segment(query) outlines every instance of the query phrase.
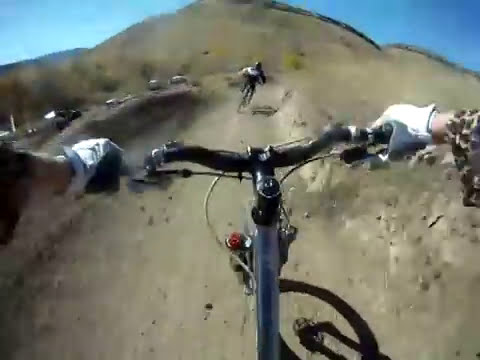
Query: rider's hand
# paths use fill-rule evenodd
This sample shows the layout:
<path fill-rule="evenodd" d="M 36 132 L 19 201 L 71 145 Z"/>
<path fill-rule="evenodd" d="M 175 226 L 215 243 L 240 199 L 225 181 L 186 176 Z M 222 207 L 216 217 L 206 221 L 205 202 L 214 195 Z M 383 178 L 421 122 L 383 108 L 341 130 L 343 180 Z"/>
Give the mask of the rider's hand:
<path fill-rule="evenodd" d="M 158 168 L 162 166 L 166 161 L 166 154 L 170 151 L 183 145 L 183 142 L 179 141 L 171 141 L 157 149 L 153 149 L 150 153 L 145 156 L 144 161 L 144 168 L 148 174 L 150 172 L 154 172 Z"/>
<path fill-rule="evenodd" d="M 77 143 L 70 148 L 64 148 L 66 156 L 72 166 L 73 176 L 69 189 L 72 193 L 89 192 L 98 192 L 118 189 L 120 174 L 124 168 L 123 157 L 123 150 L 108 139 L 102 138 L 81 141 Z"/>
<path fill-rule="evenodd" d="M 423 149 L 428 145 L 432 143 L 432 138 L 430 126 L 431 117 L 435 110 L 435 104 L 422 108 L 407 104 L 400 104 L 391 106 L 370 126 L 376 128 L 388 123 L 392 124 L 394 129 L 389 143 L 386 155 L 380 155 L 379 158 L 383 161 L 389 160 L 394 161 L 403 159 L 405 156 L 414 154 L 419 150 Z"/>

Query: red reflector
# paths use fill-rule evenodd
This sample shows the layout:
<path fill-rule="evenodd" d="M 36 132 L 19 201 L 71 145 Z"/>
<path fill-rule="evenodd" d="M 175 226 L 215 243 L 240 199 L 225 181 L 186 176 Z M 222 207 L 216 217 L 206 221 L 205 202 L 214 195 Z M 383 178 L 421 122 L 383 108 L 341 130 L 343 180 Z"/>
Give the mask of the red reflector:
<path fill-rule="evenodd" d="M 242 248 L 243 243 L 242 238 L 242 234 L 237 232 L 232 232 L 227 240 L 227 246 L 232 250 L 237 250 L 241 248 Z"/>

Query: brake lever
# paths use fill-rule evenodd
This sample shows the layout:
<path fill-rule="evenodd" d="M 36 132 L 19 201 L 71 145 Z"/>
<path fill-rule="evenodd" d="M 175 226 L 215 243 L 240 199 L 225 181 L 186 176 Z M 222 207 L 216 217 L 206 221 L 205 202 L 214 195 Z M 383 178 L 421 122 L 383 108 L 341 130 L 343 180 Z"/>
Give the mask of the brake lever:
<path fill-rule="evenodd" d="M 381 154 L 384 154 L 387 150 L 386 146 L 372 153 L 368 151 L 368 146 L 358 146 L 345 149 L 339 154 L 339 158 L 348 165 L 355 167 L 364 163 L 373 157 L 375 157 Z"/>
<path fill-rule="evenodd" d="M 136 182 L 147 183 L 157 183 L 165 178 L 165 176 L 174 175 L 178 175 L 183 178 L 188 178 L 193 175 L 193 171 L 189 169 L 183 168 L 185 169 L 159 169 L 148 171 L 146 170 L 142 173 L 132 177 L 132 180 Z"/>

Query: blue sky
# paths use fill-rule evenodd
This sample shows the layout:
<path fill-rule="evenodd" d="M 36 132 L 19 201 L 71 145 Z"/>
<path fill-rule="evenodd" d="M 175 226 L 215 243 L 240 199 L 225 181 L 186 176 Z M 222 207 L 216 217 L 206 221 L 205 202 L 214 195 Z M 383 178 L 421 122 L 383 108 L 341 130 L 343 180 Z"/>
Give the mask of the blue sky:
<path fill-rule="evenodd" d="M 56 51 L 78 47 L 91 47 L 146 17 L 166 12 L 171 12 L 191 2 L 191 0 L 93 0 L 72 1 L 64 0 L 0 0 L 0 64 L 31 58 Z M 432 50 L 469 68 L 480 71 L 480 21 L 478 15 L 480 11 L 480 0 L 286 0 L 290 4 L 303 7 L 343 21 L 365 33 L 380 44 L 400 42 L 418 45 Z"/>

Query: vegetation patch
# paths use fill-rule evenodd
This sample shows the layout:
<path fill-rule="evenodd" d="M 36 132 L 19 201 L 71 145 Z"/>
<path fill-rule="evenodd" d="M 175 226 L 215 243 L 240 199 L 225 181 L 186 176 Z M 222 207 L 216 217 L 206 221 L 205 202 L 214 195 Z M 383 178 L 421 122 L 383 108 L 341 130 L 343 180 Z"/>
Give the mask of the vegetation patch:
<path fill-rule="evenodd" d="M 284 55 L 284 59 L 283 64 L 284 62 L 284 68 L 287 70 L 300 70 L 304 68 L 304 63 L 300 54 L 296 53 L 288 53 Z"/>

